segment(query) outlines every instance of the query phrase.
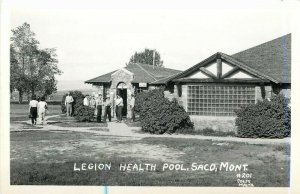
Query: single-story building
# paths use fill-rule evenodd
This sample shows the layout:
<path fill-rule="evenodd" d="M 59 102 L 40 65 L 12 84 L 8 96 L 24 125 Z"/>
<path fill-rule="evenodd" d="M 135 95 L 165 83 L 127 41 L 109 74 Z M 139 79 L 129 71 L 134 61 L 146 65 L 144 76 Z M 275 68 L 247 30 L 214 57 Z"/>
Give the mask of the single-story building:
<path fill-rule="evenodd" d="M 150 65 L 134 64 L 84 82 L 92 84 L 98 88 L 100 92 L 114 97 L 115 93 L 120 93 L 125 102 L 134 91 L 138 92 L 154 88 L 158 86 L 165 86 L 165 95 L 171 98 L 177 98 L 179 102 L 191 116 L 230 117 L 234 117 L 234 111 L 242 105 L 255 103 L 259 100 L 265 99 L 277 94 L 281 93 L 290 99 L 291 85 L 291 34 L 286 35 L 240 52 L 230 55 L 220 52 L 216 53 L 184 71 L 177 70 L 159 67 L 154 67 Z M 124 109 L 124 116 L 129 114 Z"/>
<path fill-rule="evenodd" d="M 151 89 L 155 88 L 159 85 L 165 85 L 161 84 L 151 85 L 151 83 L 171 76 L 172 75 L 180 73 L 182 71 L 162 67 L 158 67 L 150 65 L 145 64 L 141 64 L 135 63 L 137 64 L 131 64 L 127 66 L 117 70 L 97 77 L 89 80 L 85 81 L 85 83 L 92 84 L 96 91 L 94 92 L 102 94 L 102 96 L 110 96 L 110 99 L 114 99 L 118 93 L 123 99 L 124 105 L 123 112 L 123 116 L 127 116 L 131 115 L 128 101 L 133 93 L 137 93 Z"/>

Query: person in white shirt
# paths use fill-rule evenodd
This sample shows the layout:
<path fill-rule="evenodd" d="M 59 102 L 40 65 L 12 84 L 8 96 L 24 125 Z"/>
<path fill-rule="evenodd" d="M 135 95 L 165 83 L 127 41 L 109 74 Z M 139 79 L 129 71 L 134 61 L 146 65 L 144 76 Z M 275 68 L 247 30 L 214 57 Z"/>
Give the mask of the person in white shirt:
<path fill-rule="evenodd" d="M 67 117 L 72 115 L 72 104 L 74 101 L 73 97 L 69 94 L 71 93 L 69 91 L 65 99 L 65 104 L 67 112 Z"/>
<path fill-rule="evenodd" d="M 45 97 L 42 97 L 40 102 L 38 102 L 38 114 L 41 121 L 42 126 L 44 123 L 45 118 L 46 114 L 46 110 L 48 109 L 47 107 L 47 103 L 45 101 Z"/>
<path fill-rule="evenodd" d="M 83 105 L 85 106 L 89 106 L 89 97 L 90 96 L 86 95 L 83 101 Z"/>
<path fill-rule="evenodd" d="M 117 95 L 116 103 L 117 109 L 117 122 L 121 122 L 122 120 L 122 116 L 123 104 L 123 100 L 121 96 Z"/>
<path fill-rule="evenodd" d="M 37 101 L 35 96 L 32 96 L 31 101 L 29 103 L 29 112 L 32 124 L 32 125 L 35 124 L 36 126 L 37 117 L 37 113 L 38 101 Z"/>

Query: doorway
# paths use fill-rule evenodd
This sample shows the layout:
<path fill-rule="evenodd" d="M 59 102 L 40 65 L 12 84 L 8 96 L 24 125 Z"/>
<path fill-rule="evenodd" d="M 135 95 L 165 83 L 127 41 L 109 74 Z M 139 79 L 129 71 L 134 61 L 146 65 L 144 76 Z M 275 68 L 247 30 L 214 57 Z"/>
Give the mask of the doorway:
<path fill-rule="evenodd" d="M 126 83 L 120 82 L 122 83 L 119 83 L 117 87 L 117 91 L 116 93 L 122 97 L 123 101 L 123 105 L 122 116 L 125 117 L 127 116 L 127 88 L 125 84 Z"/>

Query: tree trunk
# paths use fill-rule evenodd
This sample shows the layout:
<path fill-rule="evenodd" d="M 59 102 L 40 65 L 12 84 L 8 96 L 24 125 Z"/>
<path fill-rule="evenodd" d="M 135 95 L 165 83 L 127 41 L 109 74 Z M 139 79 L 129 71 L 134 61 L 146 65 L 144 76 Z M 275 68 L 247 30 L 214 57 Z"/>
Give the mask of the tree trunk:
<path fill-rule="evenodd" d="M 21 104 L 23 100 L 23 92 L 21 91 L 19 91 L 19 104 Z"/>

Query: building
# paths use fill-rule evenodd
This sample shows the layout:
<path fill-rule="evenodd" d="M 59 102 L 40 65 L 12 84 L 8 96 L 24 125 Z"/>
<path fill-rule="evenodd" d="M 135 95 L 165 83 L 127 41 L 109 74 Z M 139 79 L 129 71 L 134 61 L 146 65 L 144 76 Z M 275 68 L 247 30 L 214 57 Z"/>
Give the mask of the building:
<path fill-rule="evenodd" d="M 109 95 L 111 99 L 115 99 L 116 95 L 118 94 L 122 97 L 124 102 L 123 115 L 124 116 L 130 115 L 129 103 L 127 103 L 133 93 L 138 93 L 147 90 L 155 88 L 160 85 L 165 85 L 161 84 L 151 85 L 151 83 L 168 77 L 172 75 L 176 75 L 182 71 L 167 68 L 159 67 L 154 67 L 150 65 L 140 64 L 132 64 L 120 69 L 100 76 L 89 80 L 84 83 L 92 84 L 95 88 L 96 92 L 102 94 L 104 97 Z"/>
<path fill-rule="evenodd" d="M 101 87 L 104 93 L 111 92 L 112 97 L 118 91 L 126 100 L 134 90 L 141 91 L 161 86 L 165 86 L 165 95 L 171 98 L 177 98 L 179 102 L 193 118 L 206 116 L 215 117 L 235 117 L 234 111 L 243 105 L 256 103 L 259 100 L 265 99 L 277 94 L 281 93 L 290 99 L 291 83 L 291 33 L 284 36 L 248 49 L 232 55 L 218 52 L 209 57 L 188 69 L 182 72 L 177 70 L 155 67 L 147 65 L 136 64 L 98 77 L 85 82 Z"/>

